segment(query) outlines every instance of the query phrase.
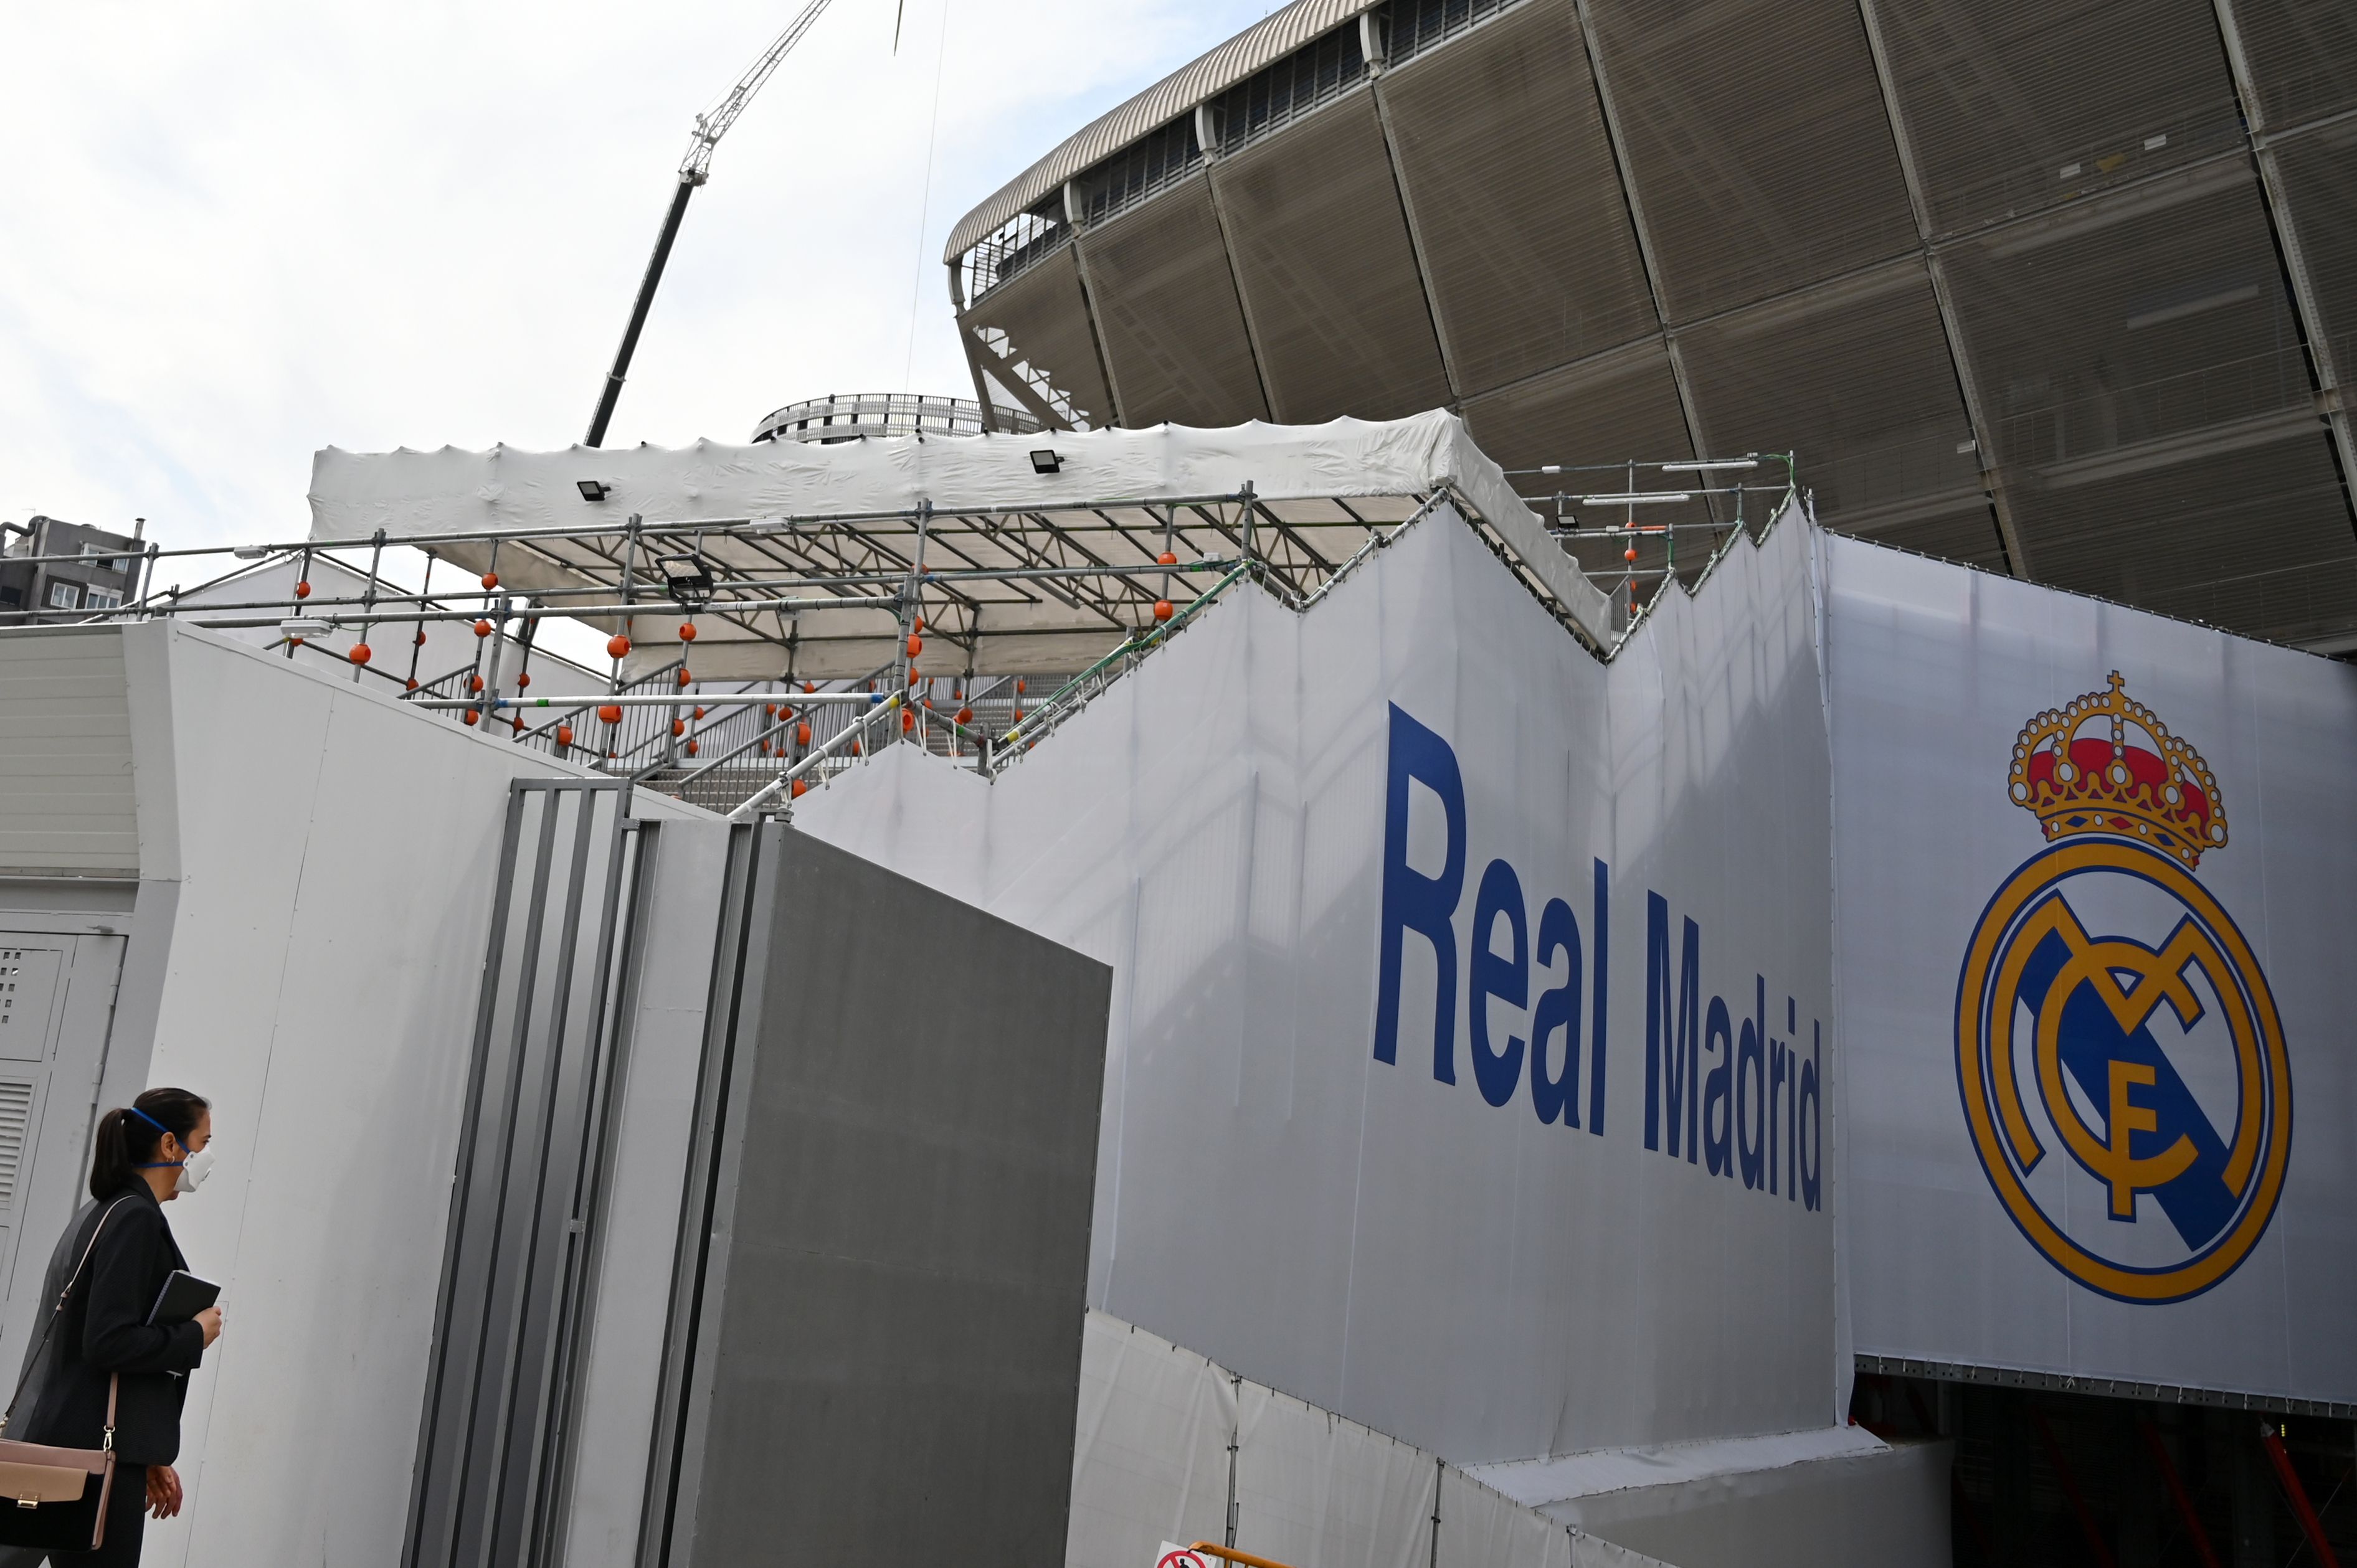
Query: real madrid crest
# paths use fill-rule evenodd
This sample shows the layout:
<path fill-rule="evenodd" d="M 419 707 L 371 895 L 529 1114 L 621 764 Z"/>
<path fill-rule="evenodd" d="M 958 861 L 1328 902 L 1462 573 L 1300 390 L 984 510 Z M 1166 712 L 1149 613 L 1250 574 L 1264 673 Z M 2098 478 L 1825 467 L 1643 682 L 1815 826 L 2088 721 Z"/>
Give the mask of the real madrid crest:
<path fill-rule="evenodd" d="M 1990 900 L 1972 935 L 1959 981 L 1956 1018 L 1958 1082 L 1975 1152 L 1999 1199 L 2028 1240 L 2056 1267 L 2088 1288 L 2124 1301 L 2162 1305 L 2212 1287 L 2243 1262 L 2266 1228 L 2283 1187 L 2293 1124 L 2286 1045 L 2274 1001 L 2255 955 L 2230 916 L 2192 875 L 2202 854 L 2225 846 L 2228 822 L 2216 781 L 2201 757 L 2126 693 L 2116 671 L 2104 691 L 2032 718 L 2012 748 L 2010 798 L 2039 819 L 2050 846 L 2019 866 Z"/>

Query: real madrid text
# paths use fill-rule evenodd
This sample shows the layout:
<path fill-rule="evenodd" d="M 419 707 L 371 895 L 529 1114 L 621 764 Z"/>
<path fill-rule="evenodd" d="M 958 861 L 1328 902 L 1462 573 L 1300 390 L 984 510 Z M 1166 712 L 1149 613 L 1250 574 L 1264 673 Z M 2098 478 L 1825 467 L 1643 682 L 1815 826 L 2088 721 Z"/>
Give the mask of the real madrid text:
<path fill-rule="evenodd" d="M 1502 1110 L 1523 1098 L 1540 1122 L 1603 1135 L 1607 1124 L 1609 1022 L 1610 875 L 1602 859 L 1593 862 L 1586 932 L 1563 888 L 1526 891 L 1523 875 L 1504 857 L 1490 859 L 1475 884 L 1462 964 L 1457 922 L 1469 873 L 1466 796 L 1456 752 L 1443 737 L 1394 704 L 1389 711 L 1377 1001 L 1372 1047 L 1376 1061 L 1397 1064 L 1401 1036 L 1403 973 L 1410 938 L 1427 943 L 1437 967 L 1430 1026 L 1432 1077 L 1443 1085 L 1458 1083 L 1459 995 L 1471 1077 L 1483 1101 Z M 1733 1004 L 1703 989 L 1705 937 L 1695 918 L 1680 918 L 1674 950 L 1671 904 L 1659 892 L 1647 892 L 1642 1146 L 1813 1212 L 1823 1208 L 1825 1047 L 1821 1020 L 1803 1017 L 1791 994 L 1774 999 L 1765 975 L 1754 973 Z M 1411 784 L 1423 784 L 1441 803 L 1447 850 L 1438 871 L 1418 870 L 1408 853 Z M 1526 1015 L 1525 1033 L 1493 1029 L 1492 1002 Z M 1422 1019 L 1411 1019 L 1410 1039 L 1422 1033 Z"/>

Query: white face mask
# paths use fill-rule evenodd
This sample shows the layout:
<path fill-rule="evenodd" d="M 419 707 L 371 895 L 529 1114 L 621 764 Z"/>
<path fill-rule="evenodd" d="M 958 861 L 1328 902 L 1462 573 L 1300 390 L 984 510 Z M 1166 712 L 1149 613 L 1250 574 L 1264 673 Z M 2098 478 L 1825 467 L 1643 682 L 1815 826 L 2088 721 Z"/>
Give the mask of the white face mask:
<path fill-rule="evenodd" d="M 214 1164 L 214 1152 L 209 1142 L 207 1146 L 189 1155 L 178 1168 L 175 1184 L 175 1193 L 181 1195 L 193 1194 L 205 1180 Z"/>

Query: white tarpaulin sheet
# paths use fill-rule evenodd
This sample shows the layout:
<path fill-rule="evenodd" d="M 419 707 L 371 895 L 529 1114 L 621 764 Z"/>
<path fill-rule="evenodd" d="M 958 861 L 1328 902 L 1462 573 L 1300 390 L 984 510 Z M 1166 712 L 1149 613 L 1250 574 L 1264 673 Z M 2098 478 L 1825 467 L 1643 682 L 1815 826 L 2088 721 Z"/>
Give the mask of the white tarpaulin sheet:
<path fill-rule="evenodd" d="M 1837 539 L 1825 540 L 1838 861 L 1839 965 L 1851 1109 L 1846 1238 L 1857 1348 L 1888 1356 L 2315 1400 L 2357 1401 L 2357 1347 L 2347 1316 L 2357 1285 L 2349 1152 L 2357 1131 L 2357 966 L 2350 961 L 2357 915 L 2357 669 L 2182 623 Z"/>
<path fill-rule="evenodd" d="M 1805 528 L 1737 544 L 1692 602 L 1674 593 L 1608 667 L 1566 636 L 1453 512 L 1440 509 L 1299 616 L 1255 590 L 1228 597 L 995 782 L 899 746 L 800 804 L 800 827 L 1111 962 L 1116 972 L 1093 1230 L 1091 1302 L 1276 1388 L 1459 1463 L 1827 1424 L 1842 1412 L 1828 1168 L 1833 1148 L 1827 754 Z"/>
<path fill-rule="evenodd" d="M 309 495 L 313 541 L 367 541 L 382 529 L 389 539 L 497 530 L 578 528 L 639 515 L 654 522 L 901 513 L 929 500 L 941 510 L 1051 509 L 1098 502 L 1234 494 L 1248 481 L 1263 500 L 1426 494 L 1442 486 L 1457 489 L 1578 621 L 1600 640 L 1609 637 L 1607 596 L 1587 581 L 1453 414 L 1433 412 L 1388 422 L 1341 419 L 1316 426 L 1252 423 L 1222 430 L 1176 426 L 1011 435 L 865 440 L 822 446 L 786 441 L 737 446 L 702 440 L 686 448 L 636 447 L 536 453 L 505 447 L 357 454 L 328 446 L 316 454 Z M 1029 453 L 1053 448 L 1061 471 L 1035 473 Z M 585 501 L 578 484 L 598 480 L 612 491 L 603 501 Z"/>
<path fill-rule="evenodd" d="M 1194 1541 L 1227 1542 L 1232 1500 L 1236 1549 L 1303 1568 L 1658 1568 L 1653 1560 L 1580 1534 L 1408 1445 L 1267 1389 L 1117 1319 L 1092 1312 L 1085 1326 L 1082 1360 L 1082 1413 L 1076 1447 L 1067 1568 L 1139 1568 L 1191 1562 L 1180 1552 Z M 1217 1555 L 1199 1553 L 1190 1561 L 1222 1568 Z"/>

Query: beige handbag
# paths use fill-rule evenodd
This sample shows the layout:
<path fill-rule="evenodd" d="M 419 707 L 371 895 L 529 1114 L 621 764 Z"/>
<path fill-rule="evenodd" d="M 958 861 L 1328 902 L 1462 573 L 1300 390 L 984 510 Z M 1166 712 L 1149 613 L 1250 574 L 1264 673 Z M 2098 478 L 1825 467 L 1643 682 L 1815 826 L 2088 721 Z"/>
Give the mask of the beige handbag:
<path fill-rule="evenodd" d="M 102 1544 L 107 1507 L 115 1470 L 113 1441 L 120 1374 L 112 1375 L 102 1445 L 96 1449 L 51 1446 L 6 1439 L 5 1434 L 18 1400 L 87 1264 L 100 1235 L 122 1198 L 102 1214 L 72 1275 L 60 1295 L 5 1412 L 0 1413 L 0 1544 L 71 1551 L 95 1550 Z"/>

